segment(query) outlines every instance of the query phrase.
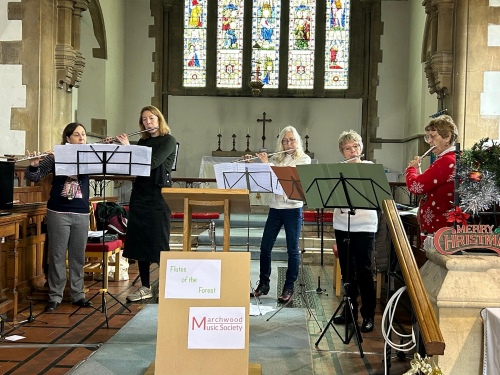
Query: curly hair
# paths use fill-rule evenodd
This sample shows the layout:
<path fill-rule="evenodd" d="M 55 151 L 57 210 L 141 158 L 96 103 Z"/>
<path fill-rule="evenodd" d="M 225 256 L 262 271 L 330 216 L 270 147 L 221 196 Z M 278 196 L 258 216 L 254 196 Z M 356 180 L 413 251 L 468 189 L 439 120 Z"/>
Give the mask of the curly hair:
<path fill-rule="evenodd" d="M 338 140 L 339 151 L 342 153 L 342 149 L 345 144 L 349 142 L 354 142 L 358 144 L 360 147 L 362 153 L 363 149 L 363 144 L 361 136 L 355 131 L 351 129 L 352 130 L 342 132 L 339 137 Z"/>
<path fill-rule="evenodd" d="M 437 117 L 432 119 L 431 119 L 427 125 L 424 130 L 427 131 L 436 131 L 443 138 L 450 137 L 450 144 L 453 145 L 457 141 L 458 135 L 458 129 L 450 115 L 441 115 Z"/>

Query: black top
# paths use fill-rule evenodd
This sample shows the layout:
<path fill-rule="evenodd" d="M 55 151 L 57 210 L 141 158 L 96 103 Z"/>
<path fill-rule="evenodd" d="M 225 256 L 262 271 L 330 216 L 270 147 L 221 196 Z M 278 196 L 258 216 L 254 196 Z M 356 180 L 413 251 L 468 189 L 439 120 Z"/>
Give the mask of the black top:
<path fill-rule="evenodd" d="M 62 175 L 58 176 L 55 175 L 55 161 L 53 155 L 47 155 L 40 163 L 38 167 L 27 166 L 25 176 L 29 181 L 37 182 L 50 173 L 54 173 L 50 195 L 47 205 L 47 209 L 59 212 L 82 213 L 89 213 L 89 175 L 67 176 Z"/>

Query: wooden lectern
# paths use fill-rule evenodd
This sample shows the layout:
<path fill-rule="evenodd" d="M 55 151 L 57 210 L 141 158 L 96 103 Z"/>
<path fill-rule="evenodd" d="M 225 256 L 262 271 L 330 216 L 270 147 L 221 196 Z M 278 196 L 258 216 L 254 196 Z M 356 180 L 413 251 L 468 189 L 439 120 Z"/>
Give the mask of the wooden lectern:
<path fill-rule="evenodd" d="M 183 251 L 190 251 L 191 245 L 192 212 L 206 212 L 208 207 L 211 212 L 216 207 L 220 207 L 224 215 L 223 238 L 223 251 L 228 252 L 230 248 L 230 213 L 250 213 L 249 191 L 245 189 L 207 189 L 201 188 L 197 189 L 189 188 L 164 188 L 161 193 L 172 211 L 181 211 L 184 213 L 183 226 Z"/>

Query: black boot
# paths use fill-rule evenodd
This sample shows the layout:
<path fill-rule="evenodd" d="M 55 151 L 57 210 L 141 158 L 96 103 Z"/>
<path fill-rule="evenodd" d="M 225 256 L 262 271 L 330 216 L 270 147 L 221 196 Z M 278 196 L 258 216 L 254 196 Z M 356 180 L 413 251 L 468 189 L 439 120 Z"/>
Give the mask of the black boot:
<path fill-rule="evenodd" d="M 262 295 L 266 295 L 268 294 L 270 289 L 270 285 L 269 282 L 267 282 L 260 280 L 257 287 L 253 293 L 250 293 L 250 297 L 259 297 Z"/>

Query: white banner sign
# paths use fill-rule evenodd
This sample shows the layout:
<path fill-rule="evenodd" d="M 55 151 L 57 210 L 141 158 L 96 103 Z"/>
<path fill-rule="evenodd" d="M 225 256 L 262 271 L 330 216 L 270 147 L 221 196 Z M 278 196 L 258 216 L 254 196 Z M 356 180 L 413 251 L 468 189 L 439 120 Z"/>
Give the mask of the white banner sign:
<path fill-rule="evenodd" d="M 189 314 L 188 341 L 188 349 L 245 349 L 245 307 L 191 307 Z"/>
<path fill-rule="evenodd" d="M 166 267 L 165 298 L 178 299 L 220 299 L 221 277 L 221 259 L 168 259 Z"/>

